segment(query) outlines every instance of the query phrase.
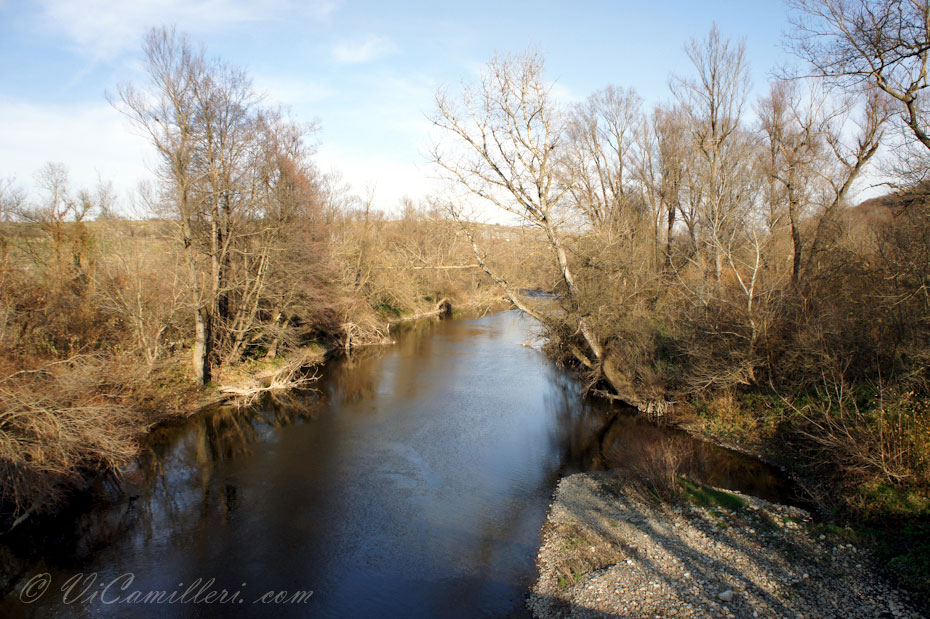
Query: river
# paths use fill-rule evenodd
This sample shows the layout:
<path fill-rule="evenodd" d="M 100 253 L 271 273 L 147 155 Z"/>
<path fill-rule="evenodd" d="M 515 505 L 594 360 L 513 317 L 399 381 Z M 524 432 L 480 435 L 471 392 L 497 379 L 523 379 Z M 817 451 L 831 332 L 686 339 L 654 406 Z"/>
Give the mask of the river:
<path fill-rule="evenodd" d="M 649 453 L 638 445 L 672 440 L 700 454 L 702 475 L 712 482 L 782 501 L 790 490 L 774 471 L 749 458 L 708 446 L 581 397 L 579 384 L 569 371 L 555 367 L 535 346 L 532 322 L 512 311 L 481 318 L 423 322 L 397 333 L 397 344 L 329 362 L 316 385 L 317 392 L 243 411 L 220 409 L 175 426 L 159 429 L 150 437 L 148 454 L 118 482 L 100 482 L 87 505 L 70 516 L 52 537 L 3 549 L 23 564 L 0 603 L 0 617 L 312 616 L 317 617 L 525 617 L 524 598 L 535 576 L 534 559 L 551 494 L 560 476 Z M 133 591 L 176 593 L 174 603 L 124 603 Z M 265 604 L 267 593 L 282 593 L 287 601 Z"/>

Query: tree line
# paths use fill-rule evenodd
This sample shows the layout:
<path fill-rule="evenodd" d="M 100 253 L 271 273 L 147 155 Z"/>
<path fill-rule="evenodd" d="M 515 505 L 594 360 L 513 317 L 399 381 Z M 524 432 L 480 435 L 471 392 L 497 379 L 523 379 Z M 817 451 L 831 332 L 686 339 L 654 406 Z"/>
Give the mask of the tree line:
<path fill-rule="evenodd" d="M 8 180 L 0 184 L 0 509 L 11 520 L 49 506 L 90 472 L 117 469 L 138 453 L 140 435 L 167 414 L 190 413 L 214 388 L 255 370 L 279 367 L 288 354 L 319 343 L 344 350 L 388 341 L 391 322 L 433 311 L 442 300 L 490 307 L 501 295 L 542 324 L 554 359 L 578 367 L 592 391 L 627 402 L 652 415 L 697 423 L 705 431 L 791 459 L 790 465 L 820 482 L 810 487 L 819 501 L 853 510 L 875 500 L 877 489 L 926 493 L 930 480 L 928 389 L 930 318 L 930 211 L 925 190 L 930 147 L 925 100 L 930 33 L 927 2 L 889 0 L 792 0 L 790 46 L 802 63 L 804 73 L 773 80 L 761 96 L 751 96 L 745 44 L 726 39 L 717 28 L 685 45 L 691 70 L 670 78 L 670 102 L 649 108 L 631 87 L 607 86 L 575 105 L 556 100 L 540 54 L 497 55 L 476 82 L 438 92 L 432 120 L 439 132 L 430 159 L 449 180 L 448 191 L 390 217 L 373 208 L 373 192 L 361 195 L 315 165 L 312 144 L 315 128 L 264 102 L 244 71 L 213 58 L 171 28 L 152 29 L 142 45 L 146 80 L 121 86 L 110 99 L 155 148 L 157 181 L 138 192 L 145 219 L 119 219 L 111 185 L 75 191 L 62 165 L 50 164 L 41 171 L 39 196 L 27 196 Z M 892 194 L 857 206 L 851 202 L 857 188 L 878 175 L 890 179 Z M 517 225 L 478 224 L 470 208 L 487 203 Z M 543 301 L 520 292 L 539 287 L 558 294 Z"/>
<path fill-rule="evenodd" d="M 538 247 L 558 274 L 559 308 L 534 304 L 484 262 L 494 249 L 474 242 L 474 255 L 517 306 L 545 325 L 552 355 L 583 370 L 591 388 L 658 416 L 696 415 L 703 426 L 781 454 L 822 482 L 817 499 L 854 503 L 847 490 L 867 483 L 926 489 L 930 481 L 927 342 L 930 313 L 926 176 L 928 158 L 926 89 L 930 31 L 927 2 L 886 0 L 799 0 L 789 3 L 794 27 L 787 40 L 801 67 L 772 81 L 762 96 L 752 97 L 744 43 L 726 39 L 717 28 L 685 45 L 691 71 L 670 77 L 670 103 L 648 108 L 632 88 L 608 86 L 575 105 L 556 99 L 539 53 L 495 56 L 476 81 L 438 92 L 432 122 L 438 129 L 431 160 L 449 181 L 448 213 L 467 230 L 470 204 L 488 204 L 537 231 Z M 882 176 L 892 194 L 858 206 L 850 201 L 857 188 Z"/>
<path fill-rule="evenodd" d="M 37 174 L 38 190 L 30 196 L 11 180 L 0 180 L 0 517 L 10 522 L 49 508 L 98 471 L 116 471 L 138 454 L 146 429 L 172 415 L 188 415 L 225 393 L 259 395 L 268 389 L 253 376 L 270 374 L 273 388 L 304 384 L 300 373 L 310 350 L 354 348 L 390 342 L 391 323 L 445 308 L 487 308 L 499 302 L 499 294 L 474 263 L 469 240 L 436 205 L 406 200 L 395 217 L 373 208 L 374 192 L 359 194 L 335 172 L 322 173 L 313 158 L 314 127 L 293 119 L 286 109 L 266 105 L 246 73 L 211 56 L 172 28 L 155 28 L 143 40 L 144 81 L 119 86 L 110 101 L 150 143 L 156 155 L 155 180 L 136 192 L 137 217 L 123 218 L 112 185 L 104 180 L 91 190 L 74 187 L 63 164 L 49 163 Z M 537 269 L 522 273 L 517 256 L 532 256 L 523 233 L 514 230 L 508 251 L 491 262 L 528 286 Z M 476 231 L 481 240 L 503 234 L 493 225 Z"/>

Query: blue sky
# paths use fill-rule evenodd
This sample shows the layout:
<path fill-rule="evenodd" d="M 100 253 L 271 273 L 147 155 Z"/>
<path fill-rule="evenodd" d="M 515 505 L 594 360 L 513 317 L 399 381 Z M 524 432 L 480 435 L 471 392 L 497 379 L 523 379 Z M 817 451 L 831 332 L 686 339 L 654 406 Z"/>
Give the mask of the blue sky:
<path fill-rule="evenodd" d="M 530 48 L 542 52 L 559 97 L 569 103 L 609 84 L 634 87 L 649 104 L 668 100 L 668 78 L 671 73 L 689 74 L 690 66 L 682 47 L 689 37 L 703 38 L 715 20 L 725 37 L 745 39 L 756 90 L 763 91 L 771 69 L 786 60 L 780 44 L 787 25 L 786 9 L 781 1 L 549 2 L 358 2 L 350 0 L 115 0 L 42 0 L 35 2 L 0 0 L 0 178 L 12 177 L 29 189 L 37 169 L 46 161 L 60 161 L 70 169 L 74 185 L 92 185 L 98 176 L 111 180 L 123 196 L 148 175 L 152 159 L 146 145 L 107 102 L 105 95 L 122 82 L 140 80 L 141 37 L 152 25 L 174 25 L 205 46 L 208 52 L 246 69 L 270 101 L 289 105 L 298 119 L 320 122 L 318 164 L 324 169 L 336 168 L 359 189 L 374 185 L 377 205 L 390 210 L 404 194 L 417 198 L 431 190 L 430 171 L 424 153 L 429 145 L 429 115 L 436 88 L 469 79 L 497 52 L 520 52 Z"/>

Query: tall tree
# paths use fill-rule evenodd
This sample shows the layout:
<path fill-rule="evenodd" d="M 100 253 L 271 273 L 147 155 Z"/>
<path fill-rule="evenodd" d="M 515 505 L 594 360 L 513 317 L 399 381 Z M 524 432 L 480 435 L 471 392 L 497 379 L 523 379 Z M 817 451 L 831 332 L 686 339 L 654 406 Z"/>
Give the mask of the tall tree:
<path fill-rule="evenodd" d="M 719 286 L 728 245 L 742 223 L 740 217 L 745 201 L 740 201 L 746 181 L 746 163 L 752 146 L 745 131 L 741 128 L 741 119 L 749 88 L 749 70 L 745 58 L 745 44 L 724 40 L 715 24 L 704 41 L 692 39 L 684 49 L 694 66 L 696 75 L 690 78 L 677 77 L 672 80 L 672 89 L 687 117 L 694 150 L 697 156 L 694 163 L 701 176 L 702 193 L 701 223 L 713 260 L 715 280 Z"/>
<path fill-rule="evenodd" d="M 816 75 L 828 78 L 844 86 L 856 88 L 863 83 L 871 84 L 898 102 L 904 124 L 923 147 L 930 150 L 930 121 L 925 92 L 928 86 L 928 62 L 930 58 L 930 3 L 926 0 L 789 0 L 794 28 L 791 39 L 795 53 L 809 64 Z"/>
<path fill-rule="evenodd" d="M 604 231 L 610 235 L 623 232 L 629 237 L 635 227 L 634 201 L 628 190 L 632 180 L 633 155 L 637 130 L 642 122 L 641 98 L 632 90 L 608 86 L 574 107 L 570 112 L 567 124 L 566 159 L 567 172 L 573 205 L 593 228 Z"/>
<path fill-rule="evenodd" d="M 551 96 L 551 88 L 544 78 L 544 62 L 540 55 L 530 53 L 520 56 L 496 56 L 486 67 L 477 86 L 465 86 L 459 101 L 442 91 L 437 94 L 433 122 L 445 140 L 434 145 L 432 156 L 434 163 L 456 184 L 472 196 L 492 204 L 542 231 L 560 272 L 565 286 L 568 309 L 587 350 L 575 349 L 575 353 L 581 362 L 599 372 L 603 357 L 603 347 L 578 301 L 581 295 L 568 255 L 560 216 L 573 179 L 566 179 L 559 167 L 559 159 L 565 133 L 565 116 Z M 487 264 L 472 237 L 476 258 L 498 283 L 506 284 L 487 268 Z M 525 305 L 512 290 L 509 295 L 516 305 L 545 320 Z"/>
<path fill-rule="evenodd" d="M 209 58 L 173 29 L 161 28 L 150 31 L 143 45 L 148 82 L 142 89 L 129 84 L 120 87 L 117 105 L 151 141 L 159 157 L 157 172 L 161 180 L 163 217 L 177 224 L 178 236 L 196 292 L 194 303 L 195 342 L 192 355 L 195 378 L 206 383 L 217 366 L 237 360 L 253 337 L 258 321 L 267 315 L 266 283 L 282 237 L 311 198 L 312 173 L 302 141 L 308 129 L 287 120 L 281 113 L 263 108 L 249 78 L 240 70 Z"/>

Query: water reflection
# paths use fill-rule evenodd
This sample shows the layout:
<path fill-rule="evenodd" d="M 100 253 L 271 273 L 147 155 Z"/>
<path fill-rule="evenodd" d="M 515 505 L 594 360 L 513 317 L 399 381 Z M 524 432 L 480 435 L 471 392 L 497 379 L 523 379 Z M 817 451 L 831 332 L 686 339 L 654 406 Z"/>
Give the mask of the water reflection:
<path fill-rule="evenodd" d="M 585 398 L 577 382 L 570 375 L 563 374 L 553 377 L 553 389 L 546 402 L 557 422 L 550 436 L 550 444 L 561 456 L 560 476 L 583 470 L 615 470 L 622 476 L 637 478 L 647 483 L 671 481 L 683 476 L 709 485 L 743 492 L 778 503 L 804 504 L 805 500 L 794 485 L 774 468 L 760 461 L 707 442 L 696 440 L 683 431 L 649 422 L 636 413 L 635 409 L 614 405 L 599 399 Z"/>
<path fill-rule="evenodd" d="M 533 337 L 531 323 L 509 312 L 480 319 L 421 323 L 403 328 L 394 347 L 364 349 L 328 365 L 314 391 L 268 401 L 249 409 L 219 408 L 181 425 L 155 430 L 139 463 L 119 479 L 98 483 L 93 504 L 68 516 L 56 539 L 7 544 L 12 587 L 0 603 L 0 617 L 74 614 L 98 616 L 225 616 L 226 608 L 64 606 L 51 598 L 31 607 L 17 603 L 17 592 L 28 575 L 45 570 L 59 583 L 78 570 L 112 576 L 132 571 L 137 587 L 164 588 L 210 576 L 222 586 L 314 590 L 310 606 L 261 609 L 270 616 L 503 616 L 523 613 L 523 597 L 532 580 L 539 531 L 557 478 L 573 471 L 647 462 L 663 451 L 675 452 L 680 471 L 703 476 L 717 485 L 756 483 L 767 493 L 776 488 L 747 459 L 701 446 L 683 435 L 651 426 L 598 402 L 584 400 L 572 375 L 552 366 L 539 351 L 521 345 Z"/>

